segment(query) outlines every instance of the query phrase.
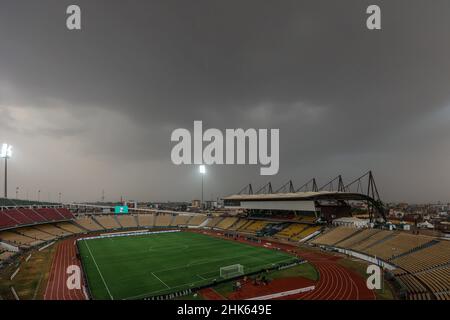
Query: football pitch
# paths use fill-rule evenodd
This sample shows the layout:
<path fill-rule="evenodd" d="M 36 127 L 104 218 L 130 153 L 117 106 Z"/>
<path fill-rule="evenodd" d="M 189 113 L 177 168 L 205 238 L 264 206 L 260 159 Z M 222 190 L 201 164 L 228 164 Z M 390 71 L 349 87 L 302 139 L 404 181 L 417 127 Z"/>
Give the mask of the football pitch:
<path fill-rule="evenodd" d="M 77 243 L 91 294 L 94 299 L 138 299 L 165 294 L 211 284 L 216 280 L 220 281 L 220 268 L 235 264 L 240 264 L 244 266 L 244 273 L 256 272 L 283 263 L 294 262 L 296 258 L 284 252 L 217 238 L 202 234 L 187 232 L 174 232 L 131 236 L 127 236 L 82 240 Z"/>

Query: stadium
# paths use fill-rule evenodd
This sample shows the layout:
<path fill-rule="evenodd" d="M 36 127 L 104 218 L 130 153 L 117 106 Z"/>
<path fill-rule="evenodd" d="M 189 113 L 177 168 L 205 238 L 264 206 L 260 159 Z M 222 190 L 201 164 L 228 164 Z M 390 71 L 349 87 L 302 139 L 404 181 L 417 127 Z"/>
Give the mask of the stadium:
<path fill-rule="evenodd" d="M 386 299 L 421 300 L 450 300 L 450 242 L 442 236 L 425 235 L 403 230 L 392 230 L 386 220 L 386 209 L 380 199 L 372 173 L 369 172 L 344 186 L 341 175 L 318 189 L 315 178 L 296 190 L 291 180 L 274 192 L 270 183 L 254 192 L 251 184 L 238 193 L 223 198 L 225 207 L 219 210 L 203 210 L 197 212 L 161 210 L 137 207 L 107 204 L 68 204 L 41 202 L 4 198 L 0 199 L 0 255 L 1 263 L 0 294 L 2 299 L 87 300 L 268 300 L 272 299 L 307 300 L 363 300 Z M 366 266 L 373 264 L 382 268 L 382 286 L 378 289 L 368 289 Z M 368 219 L 356 218 L 354 207 L 359 207 L 357 216 L 365 215 Z"/>
<path fill-rule="evenodd" d="M 399 311 L 399 319 L 409 320 L 405 312 L 422 311 L 425 319 L 433 316 L 450 298 L 450 10 L 450 0 L 344 1 L 289 0 L 279 1 L 246 0 L 144 1 L 98 0 L 0 0 L 0 293 L 1 315 L 8 320 L 27 312 L 61 318 L 96 314 L 84 308 L 101 306 L 101 318 L 138 316 L 140 305 L 146 317 L 206 318 L 249 315 L 283 318 L 338 316 L 365 318 L 370 314 L 381 318 Z"/>

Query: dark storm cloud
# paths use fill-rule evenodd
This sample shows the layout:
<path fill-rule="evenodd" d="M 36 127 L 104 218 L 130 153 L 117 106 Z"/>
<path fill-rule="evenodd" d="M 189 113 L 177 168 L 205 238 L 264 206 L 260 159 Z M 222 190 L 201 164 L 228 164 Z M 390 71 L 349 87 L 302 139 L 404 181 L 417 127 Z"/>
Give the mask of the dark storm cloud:
<path fill-rule="evenodd" d="M 231 128 L 239 127 L 280 128 L 280 173 L 272 179 L 276 184 L 293 177 L 299 184 L 316 174 L 322 181 L 340 172 L 349 178 L 372 168 L 378 177 L 383 195 L 389 200 L 427 201 L 446 200 L 450 183 L 448 171 L 449 150 L 450 44 L 449 1 L 171 1 L 156 1 L 86 1 L 76 1 L 82 8 L 82 32 L 70 32 L 65 29 L 65 8 L 74 1 L 3 1 L 0 5 L 0 139 L 14 139 L 24 154 L 29 154 L 36 142 L 65 152 L 37 153 L 38 160 L 64 169 L 73 168 L 73 182 L 67 192 L 74 199 L 89 198 L 107 185 L 115 196 L 125 192 L 129 197 L 171 200 L 199 197 L 194 187 L 199 180 L 191 167 L 174 167 L 170 162 L 170 132 L 179 127 L 191 129 L 193 120 L 203 120 L 204 127 Z M 257 167 L 211 167 L 208 185 L 214 197 L 234 191 L 247 182 L 264 183 L 268 177 L 259 177 Z M 382 8 L 382 31 L 370 31 L 365 28 L 366 7 L 376 2 Z M 45 177 L 30 173 L 32 183 L 67 188 L 59 173 L 50 170 Z M 32 184 L 24 174 L 19 180 L 22 185 Z M 424 189 L 417 187 L 425 179 L 429 185 Z M 83 187 L 88 179 L 90 188 Z"/>

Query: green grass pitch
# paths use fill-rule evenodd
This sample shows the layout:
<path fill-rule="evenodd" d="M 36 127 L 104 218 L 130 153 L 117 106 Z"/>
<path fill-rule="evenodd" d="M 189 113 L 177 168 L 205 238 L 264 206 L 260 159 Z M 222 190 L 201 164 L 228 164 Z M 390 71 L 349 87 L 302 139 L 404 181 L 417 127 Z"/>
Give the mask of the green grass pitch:
<path fill-rule="evenodd" d="M 245 273 L 262 270 L 276 264 L 294 261 L 295 257 L 283 252 L 217 238 L 202 234 L 187 232 L 175 232 L 134 236 L 129 236 L 84 240 L 79 241 L 79 250 L 91 293 L 94 299 L 137 299 L 174 292 L 213 283 L 214 279 L 220 280 L 220 267 L 236 264 L 243 264 Z"/>

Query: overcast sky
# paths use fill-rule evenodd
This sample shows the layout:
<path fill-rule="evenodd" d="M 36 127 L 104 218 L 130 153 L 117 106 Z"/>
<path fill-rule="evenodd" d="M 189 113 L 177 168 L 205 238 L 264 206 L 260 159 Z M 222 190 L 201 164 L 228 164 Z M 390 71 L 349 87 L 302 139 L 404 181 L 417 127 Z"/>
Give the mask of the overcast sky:
<path fill-rule="evenodd" d="M 204 128 L 280 128 L 280 170 L 276 176 L 259 176 L 259 166 L 211 166 L 205 179 L 205 198 L 220 197 L 237 191 L 249 181 L 256 186 L 271 180 L 276 187 L 291 178 L 298 186 L 315 175 L 321 184 L 340 173 L 346 181 L 372 169 L 383 200 L 417 202 L 450 201 L 450 12 L 450 0 L 403 1 L 285 0 L 99 1 L 31 1 L 1 0 L 0 5 L 0 141 L 14 145 L 14 157 L 9 162 L 9 195 L 14 198 L 17 185 L 20 198 L 35 199 L 40 188 L 42 200 L 57 200 L 57 193 L 62 192 L 64 201 L 100 200 L 103 188 L 106 200 L 130 199 L 168 201 L 200 198 L 201 182 L 196 166 L 174 166 L 170 159 L 172 131 L 178 127 L 192 130 L 193 120 L 202 120 Z M 67 31 L 65 23 L 68 4 L 78 4 L 82 11 L 82 31 Z M 369 31 L 366 27 L 366 9 L 369 4 L 379 4 L 382 11 L 382 31 Z"/>

